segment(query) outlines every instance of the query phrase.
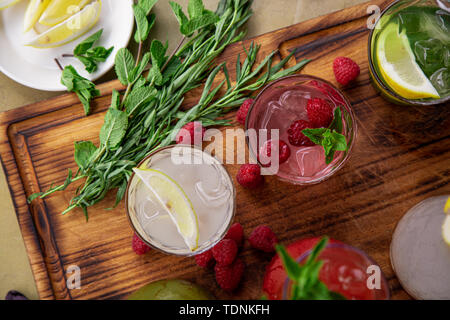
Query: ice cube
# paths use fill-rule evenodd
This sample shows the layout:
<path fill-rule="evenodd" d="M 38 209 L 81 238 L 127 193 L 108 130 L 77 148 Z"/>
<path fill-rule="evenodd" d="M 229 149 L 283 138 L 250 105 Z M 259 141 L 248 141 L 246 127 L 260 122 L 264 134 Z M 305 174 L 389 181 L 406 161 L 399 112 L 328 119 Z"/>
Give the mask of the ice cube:
<path fill-rule="evenodd" d="M 319 146 L 313 146 L 311 147 L 307 147 L 299 149 L 295 154 L 295 158 L 298 172 L 299 172 L 300 176 L 305 177 L 311 177 L 318 173 L 326 167 L 325 158 L 323 147 Z"/>
<path fill-rule="evenodd" d="M 198 197 L 201 201 L 204 206 L 209 207 L 219 207 L 225 204 L 229 200 L 231 193 L 227 186 L 226 182 L 223 180 L 223 176 L 218 172 L 219 168 L 216 165 L 212 166 L 216 169 L 216 177 L 210 177 L 209 182 L 217 180 L 217 185 L 213 186 L 207 181 L 199 181 L 195 183 L 195 192 Z"/>
<path fill-rule="evenodd" d="M 290 90 L 282 94 L 279 101 L 280 105 L 284 108 L 284 110 L 288 111 L 294 115 L 295 115 L 295 119 L 292 120 L 298 120 L 302 119 L 304 120 L 308 120 L 306 111 L 306 107 L 307 101 L 311 98 L 311 94 L 307 91 L 299 90 Z"/>
<path fill-rule="evenodd" d="M 439 69 L 434 73 L 431 75 L 430 80 L 435 89 L 437 90 L 441 97 L 444 97 L 450 94 L 450 72 L 449 68 L 443 68 Z"/>
<path fill-rule="evenodd" d="M 430 75 L 442 66 L 444 65 L 444 58 L 446 54 L 446 48 L 440 40 L 436 39 L 430 39 L 424 40 L 416 41 L 414 45 L 414 51 L 416 58 L 425 74 Z"/>

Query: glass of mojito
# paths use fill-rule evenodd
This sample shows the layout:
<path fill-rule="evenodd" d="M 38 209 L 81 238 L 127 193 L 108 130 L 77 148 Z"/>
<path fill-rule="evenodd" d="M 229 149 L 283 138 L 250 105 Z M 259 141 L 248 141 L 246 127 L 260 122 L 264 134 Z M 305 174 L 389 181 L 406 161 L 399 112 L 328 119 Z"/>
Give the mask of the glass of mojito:
<path fill-rule="evenodd" d="M 126 196 L 126 207 L 129 220 L 132 227 L 138 236 L 148 245 L 165 253 L 184 256 L 192 256 L 203 252 L 211 248 L 224 237 L 232 221 L 235 211 L 235 189 L 231 178 L 225 168 L 217 159 L 197 148 L 189 145 L 174 145 L 158 149 L 146 157 L 137 167 L 133 169 L 134 173 L 129 180 Z"/>
<path fill-rule="evenodd" d="M 370 34 L 368 46 L 369 69 L 374 86 L 379 91 L 389 100 L 395 103 L 405 105 L 434 105 L 448 102 L 450 98 L 450 2 L 443 0 L 401 0 L 396 1 L 384 10 Z"/>

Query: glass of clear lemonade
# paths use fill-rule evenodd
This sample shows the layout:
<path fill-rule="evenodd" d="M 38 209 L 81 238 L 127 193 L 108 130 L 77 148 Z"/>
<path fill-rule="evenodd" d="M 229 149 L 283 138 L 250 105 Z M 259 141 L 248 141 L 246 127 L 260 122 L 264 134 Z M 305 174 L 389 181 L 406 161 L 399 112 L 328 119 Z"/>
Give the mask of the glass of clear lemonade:
<path fill-rule="evenodd" d="M 190 256 L 201 253 L 211 248 L 224 237 L 232 221 L 235 211 L 235 189 L 231 178 L 222 164 L 214 157 L 190 145 L 174 145 L 158 149 L 149 155 L 134 169 L 134 173 L 129 180 L 126 196 L 126 207 L 129 220 L 135 232 L 146 244 L 167 254 Z"/>
<path fill-rule="evenodd" d="M 368 47 L 369 69 L 373 84 L 378 91 L 389 100 L 395 103 L 405 105 L 420 105 L 424 106 L 445 103 L 450 101 L 450 3 L 445 0 L 401 0 L 396 1 L 384 10 L 374 28 L 370 33 Z"/>

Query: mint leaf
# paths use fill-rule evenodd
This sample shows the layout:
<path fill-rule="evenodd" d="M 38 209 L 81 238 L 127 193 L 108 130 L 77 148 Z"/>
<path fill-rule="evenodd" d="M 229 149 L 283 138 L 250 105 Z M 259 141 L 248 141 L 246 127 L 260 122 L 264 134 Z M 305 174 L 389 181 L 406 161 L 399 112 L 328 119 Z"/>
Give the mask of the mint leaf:
<path fill-rule="evenodd" d="M 292 283 L 290 299 L 295 300 L 337 300 L 346 299 L 341 294 L 329 290 L 327 286 L 321 281 L 319 279 L 319 274 L 324 262 L 317 259 L 320 254 L 326 246 L 328 242 L 328 237 L 322 237 L 311 251 L 305 263 L 301 265 L 289 255 L 286 249 L 281 245 L 276 245 L 277 252 L 281 259 L 284 267 Z"/>
<path fill-rule="evenodd" d="M 339 133 L 342 133 L 343 130 L 342 117 L 341 107 L 339 106 L 335 108 L 334 113 L 334 117 L 329 127 L 332 130 L 334 130 Z"/>
<path fill-rule="evenodd" d="M 90 101 L 95 97 L 100 95 L 100 92 L 95 88 L 95 84 L 89 80 L 79 75 L 72 65 L 70 65 L 65 67 L 62 73 L 61 82 L 66 87 L 68 91 L 76 93 L 82 104 L 86 115 L 90 114 Z"/>
<path fill-rule="evenodd" d="M 121 48 L 117 53 L 115 59 L 115 70 L 119 80 L 123 85 L 128 85 L 129 83 L 130 74 L 133 72 L 135 66 L 135 62 L 133 57 L 131 53 L 128 49 L 124 48 Z"/>
<path fill-rule="evenodd" d="M 188 12 L 189 16 L 191 19 L 202 15 L 204 10 L 205 10 L 204 7 L 202 0 L 189 0 L 188 5 Z"/>
<path fill-rule="evenodd" d="M 159 0 L 139 0 L 138 4 L 137 5 L 141 7 L 143 10 L 145 14 L 145 15 L 149 15 L 150 12 L 153 7 L 158 1 Z"/>
<path fill-rule="evenodd" d="M 82 55 L 86 53 L 94 44 L 96 42 L 99 40 L 103 32 L 103 29 L 100 29 L 100 30 L 84 40 L 77 45 L 74 50 L 74 55 Z"/>
<path fill-rule="evenodd" d="M 147 38 L 149 34 L 150 29 L 149 28 L 149 24 L 144 9 L 138 5 L 133 5 L 134 17 L 135 17 L 136 25 L 136 31 L 134 37 L 134 39 L 137 43 L 144 42 Z"/>
<path fill-rule="evenodd" d="M 99 135 L 101 145 L 105 146 L 112 151 L 121 141 L 125 134 L 126 130 L 128 126 L 128 117 L 126 113 L 122 111 L 113 108 L 109 108 L 105 116 L 105 119 Z"/>
<path fill-rule="evenodd" d="M 89 166 L 90 160 L 97 149 L 95 145 L 90 141 L 81 141 L 79 142 L 75 142 L 75 151 L 74 155 L 75 161 L 79 167 L 80 169 L 85 170 Z"/>
<path fill-rule="evenodd" d="M 177 19 L 180 26 L 188 22 L 188 19 L 184 13 L 182 8 L 178 3 L 171 1 L 169 3 Z"/>
<path fill-rule="evenodd" d="M 321 145 L 324 148 L 326 164 L 328 164 L 332 162 L 336 151 L 347 151 L 348 147 L 346 139 L 344 135 L 328 128 L 321 128 L 309 129 L 310 128 L 302 130 L 303 134 L 308 137 L 311 141 L 317 145 Z"/>
<path fill-rule="evenodd" d="M 158 91 L 153 87 L 143 86 L 145 87 L 140 87 L 133 89 L 128 97 L 125 101 L 125 109 L 128 116 L 134 113 L 138 108 L 154 99 Z"/>
<path fill-rule="evenodd" d="M 180 26 L 180 32 L 185 35 L 188 36 L 192 35 L 195 31 L 199 29 L 215 23 L 219 20 L 218 16 L 211 12 L 206 12 L 201 16 L 195 17 L 186 23 Z"/>

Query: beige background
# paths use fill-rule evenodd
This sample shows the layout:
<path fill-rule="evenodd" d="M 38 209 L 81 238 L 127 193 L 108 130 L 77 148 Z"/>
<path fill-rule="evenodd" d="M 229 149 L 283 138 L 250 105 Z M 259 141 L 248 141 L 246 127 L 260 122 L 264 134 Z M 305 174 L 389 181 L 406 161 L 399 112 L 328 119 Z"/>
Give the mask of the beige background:
<path fill-rule="evenodd" d="M 32 299 L 39 299 L 21 235 L 6 182 L 3 170 L 0 167 L 0 299 L 4 299 L 7 292 L 12 289 L 20 291 Z M 367 0 L 254 0 L 253 8 L 254 14 L 248 24 L 248 37 L 254 36 L 287 26 L 359 3 L 365 2 Z M 58 95 L 61 93 L 39 91 L 25 87 L 13 81 L 0 72 L 0 111 L 8 110 Z M 167 40 L 173 46 L 179 38 L 178 25 L 169 8 L 168 0 L 160 0 L 154 9 L 157 19 L 155 28 L 152 32 L 152 36 L 161 40 Z M 209 9 L 215 9 L 218 0 L 203 0 Z M 100 83 L 112 79 L 115 75 L 112 71 L 96 82 Z M 189 0 L 175 0 L 185 6 Z M 0 38 L 0 51 L 1 44 L 4 40 Z"/>

